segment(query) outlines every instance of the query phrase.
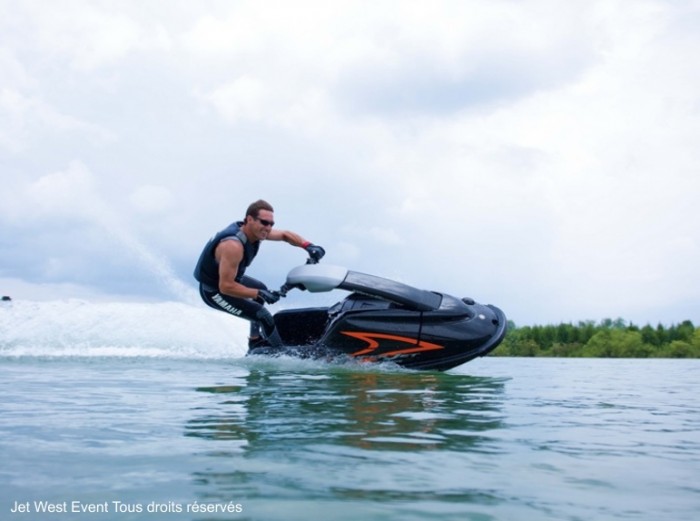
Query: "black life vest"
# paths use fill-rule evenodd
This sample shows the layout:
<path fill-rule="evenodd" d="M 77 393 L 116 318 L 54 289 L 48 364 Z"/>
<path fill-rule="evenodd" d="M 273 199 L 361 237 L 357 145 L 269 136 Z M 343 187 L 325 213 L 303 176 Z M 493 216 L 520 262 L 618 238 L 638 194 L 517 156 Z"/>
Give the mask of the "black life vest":
<path fill-rule="evenodd" d="M 238 221 L 230 225 L 223 230 L 214 235 L 205 246 L 200 256 L 194 271 L 194 276 L 199 282 L 216 290 L 219 285 L 219 265 L 215 257 L 215 249 L 222 240 L 234 238 L 242 243 L 244 248 L 244 253 L 243 258 L 239 264 L 237 273 L 235 279 L 239 282 L 245 272 L 246 268 L 250 265 L 257 254 L 260 246 L 260 240 L 254 243 L 250 243 L 241 228 L 243 221 Z"/>

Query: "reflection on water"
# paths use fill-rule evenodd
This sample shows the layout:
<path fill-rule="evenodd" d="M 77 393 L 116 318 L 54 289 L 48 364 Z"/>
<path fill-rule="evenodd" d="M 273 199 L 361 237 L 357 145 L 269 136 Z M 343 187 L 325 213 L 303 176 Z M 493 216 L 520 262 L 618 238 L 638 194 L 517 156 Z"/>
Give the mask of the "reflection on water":
<path fill-rule="evenodd" d="M 498 450 L 491 434 L 503 424 L 502 406 L 504 379 L 439 373 L 375 372 L 333 368 L 323 371 L 276 371 L 245 369 L 221 385 L 197 388 L 204 398 L 185 427 L 185 435 L 213 442 L 205 445 L 206 464 L 194 474 L 204 499 L 226 500 L 270 496 L 317 498 L 407 494 L 414 496 L 420 492 L 420 469 L 411 477 L 405 476 L 407 468 L 419 467 L 427 452 L 434 452 L 429 472 L 440 472 L 441 459 L 449 467 L 453 454 L 494 453 Z"/>
<path fill-rule="evenodd" d="M 286 447 L 317 443 L 353 446 L 365 449 L 420 450 L 435 448 L 466 449 L 488 441 L 488 431 L 499 427 L 502 420 L 501 407 L 502 379 L 433 373 L 332 372 L 328 374 L 272 373 L 254 370 L 226 385 L 196 388 L 198 392 L 212 394 L 211 402 L 195 410 L 196 416 L 186 425 L 186 435 L 215 440 L 239 441 L 238 447 L 247 451 L 270 450 L 269 445 L 284 443 Z M 489 450 L 487 444 L 481 450 Z"/>

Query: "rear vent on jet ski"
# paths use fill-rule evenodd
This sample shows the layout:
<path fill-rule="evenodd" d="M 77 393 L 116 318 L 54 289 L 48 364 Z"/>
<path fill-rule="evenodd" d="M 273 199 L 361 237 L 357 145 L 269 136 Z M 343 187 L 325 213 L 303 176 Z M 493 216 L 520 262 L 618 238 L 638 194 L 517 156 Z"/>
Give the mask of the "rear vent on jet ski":
<path fill-rule="evenodd" d="M 465 304 L 470 305 L 474 305 L 475 303 L 475 302 L 472 298 L 464 297 L 466 298 L 462 298 L 462 300 Z"/>

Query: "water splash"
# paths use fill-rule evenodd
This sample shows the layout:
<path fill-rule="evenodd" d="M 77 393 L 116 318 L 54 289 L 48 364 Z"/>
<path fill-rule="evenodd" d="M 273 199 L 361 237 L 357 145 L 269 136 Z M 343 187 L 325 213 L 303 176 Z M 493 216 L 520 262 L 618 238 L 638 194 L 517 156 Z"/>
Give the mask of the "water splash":
<path fill-rule="evenodd" d="M 178 302 L 146 303 L 97 303 L 71 299 L 45 302 L 21 301 L 4 302 L 0 306 L 0 356 L 124 356 L 167 357 L 201 359 L 243 357 L 247 350 L 247 322 L 209 309 Z"/>
<path fill-rule="evenodd" d="M 122 246 L 132 253 L 138 260 L 139 269 L 147 271 L 174 297 L 180 301 L 192 305 L 201 304 L 201 300 L 196 290 L 191 286 L 183 282 L 175 273 L 167 259 L 157 255 L 142 243 L 116 219 L 110 222 L 110 216 L 102 215 L 103 223 L 106 230 L 120 242 Z"/>

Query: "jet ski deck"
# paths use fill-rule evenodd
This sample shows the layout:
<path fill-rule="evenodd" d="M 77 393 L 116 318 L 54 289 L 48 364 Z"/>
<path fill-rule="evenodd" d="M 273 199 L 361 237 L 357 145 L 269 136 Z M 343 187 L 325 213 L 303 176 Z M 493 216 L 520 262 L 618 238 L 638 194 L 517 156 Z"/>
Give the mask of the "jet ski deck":
<path fill-rule="evenodd" d="M 249 354 L 278 355 L 284 354 L 308 358 L 331 357 L 350 358 L 365 361 L 390 361 L 406 368 L 428 370 L 447 370 L 489 353 L 498 346 L 505 336 L 507 326 L 505 314 L 495 306 L 479 304 L 470 299 L 460 299 L 446 294 L 419 289 L 399 282 L 330 265 L 306 264 L 292 270 L 280 291 L 284 296 L 292 287 L 315 292 L 325 292 L 340 289 L 352 292 L 346 298 L 332 306 L 328 307 L 283 310 L 273 316 L 284 346 L 274 347 L 264 343 L 251 347 Z"/>

